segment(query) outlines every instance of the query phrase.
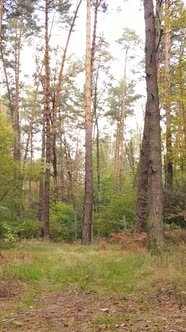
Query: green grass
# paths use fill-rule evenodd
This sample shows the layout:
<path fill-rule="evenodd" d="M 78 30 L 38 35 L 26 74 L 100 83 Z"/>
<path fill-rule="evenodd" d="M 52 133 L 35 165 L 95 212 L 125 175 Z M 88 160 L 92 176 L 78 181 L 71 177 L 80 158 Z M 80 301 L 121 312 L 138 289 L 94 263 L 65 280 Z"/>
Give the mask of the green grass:
<path fill-rule="evenodd" d="M 96 293 L 100 297 L 109 296 L 122 297 L 138 289 L 149 289 L 152 287 L 160 288 L 166 285 L 172 285 L 182 289 L 186 283 L 186 247 L 182 246 L 172 249 L 158 257 L 150 256 L 146 251 L 130 253 L 125 253 L 118 248 L 109 247 L 105 250 L 99 250 L 96 245 L 92 246 L 70 245 L 30 241 L 22 244 L 13 249 L 2 251 L 2 255 L 3 259 L 0 265 L 0 281 L 8 279 L 16 280 L 27 285 L 26 290 L 26 296 L 23 292 L 22 302 L 28 305 L 32 305 L 32 301 L 36 294 L 48 293 L 58 291 L 63 289 L 70 284 L 83 291 Z"/>

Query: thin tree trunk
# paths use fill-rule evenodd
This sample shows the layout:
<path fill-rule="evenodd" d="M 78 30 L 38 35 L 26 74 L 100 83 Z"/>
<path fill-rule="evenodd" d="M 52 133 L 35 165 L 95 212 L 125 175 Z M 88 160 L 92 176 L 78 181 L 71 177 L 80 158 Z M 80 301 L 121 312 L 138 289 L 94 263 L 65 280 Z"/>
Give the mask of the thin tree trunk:
<path fill-rule="evenodd" d="M 44 235 L 45 239 L 49 239 L 49 210 L 50 188 L 50 173 L 51 151 L 51 146 L 50 125 L 50 74 L 49 53 L 49 36 L 48 29 L 49 29 L 48 25 L 49 21 L 48 17 L 49 7 L 49 0 L 45 0 L 45 65 L 44 63 L 45 69 L 45 76 L 44 97 L 45 101 L 44 110 L 45 117 L 46 135 L 46 163 L 48 163 L 45 173 L 44 204 Z"/>
<path fill-rule="evenodd" d="M 4 54 L 3 52 L 2 45 L 0 45 L 1 57 L 3 66 L 3 70 L 4 74 L 6 87 L 7 91 L 8 102 L 8 106 L 10 111 L 12 126 L 14 125 L 14 106 L 13 104 L 11 91 L 10 86 L 7 70 L 5 63 L 6 62 L 4 58 Z"/>
<path fill-rule="evenodd" d="M 93 78 L 94 64 L 96 48 L 96 39 L 97 27 L 98 11 L 99 6 L 101 1 L 100 0 L 96 0 L 95 3 L 94 17 L 93 32 L 92 40 L 91 55 L 91 83 Z"/>
<path fill-rule="evenodd" d="M 181 128 L 180 133 L 182 137 L 181 142 L 182 140 L 181 145 L 183 152 L 182 160 L 181 165 L 181 171 L 183 178 L 186 165 L 186 112 L 184 100 L 185 98 L 184 93 L 185 95 L 184 80 L 183 74 L 184 72 L 183 64 L 184 52 L 184 40 L 183 40 L 180 46 L 179 61 L 179 65 L 178 63 L 179 69 L 179 92 L 180 96 L 179 107 L 179 116 L 181 119 Z"/>
<path fill-rule="evenodd" d="M 87 0 L 87 10 L 86 33 L 86 50 L 85 73 L 85 182 L 84 205 L 83 217 L 82 240 L 82 244 L 91 244 L 91 230 L 92 222 L 93 200 L 93 181 L 92 158 L 92 123 L 91 100 L 91 91 L 92 83 L 91 76 L 92 78 L 91 61 L 91 4 L 90 0 Z"/>
<path fill-rule="evenodd" d="M 132 139 L 131 137 L 130 143 L 129 141 L 128 145 L 126 145 L 126 154 L 128 158 L 129 165 L 133 173 L 135 172 L 135 163 L 134 148 Z"/>
<path fill-rule="evenodd" d="M 20 125 L 19 106 L 19 84 L 20 79 L 19 75 L 20 69 L 20 58 L 21 38 L 21 31 L 16 30 L 16 37 L 15 56 L 15 105 L 14 124 L 14 130 L 16 135 L 15 139 L 14 150 L 14 157 L 16 160 L 20 160 L 21 158 L 21 144 L 20 139 L 21 141 Z"/>
<path fill-rule="evenodd" d="M 0 44 L 1 42 L 1 35 L 2 27 L 3 13 L 4 0 L 0 0 Z"/>
<path fill-rule="evenodd" d="M 53 160 L 54 172 L 54 188 L 55 198 L 58 190 L 57 185 L 57 160 L 55 142 L 56 142 L 55 138 L 57 121 L 57 112 L 59 107 L 60 101 L 60 95 L 62 87 L 63 79 L 63 74 L 66 57 L 69 44 L 71 36 L 75 23 L 82 0 L 80 0 L 77 5 L 74 15 L 68 34 L 65 47 L 63 54 L 59 73 L 57 86 L 54 101 L 54 106 L 52 116 L 52 124 L 50 133 L 50 137 L 51 143 L 50 143 L 53 154 L 53 158 L 51 153 L 51 157 Z"/>
<path fill-rule="evenodd" d="M 156 39 L 156 32 L 154 11 L 153 0 L 144 0 L 145 31 L 146 38 L 145 43 L 145 64 L 146 76 L 147 98 L 147 104 L 146 108 L 149 118 L 149 142 L 150 146 L 149 163 L 148 197 L 148 212 L 147 225 L 149 241 L 149 249 L 157 250 L 161 248 L 163 242 L 162 225 L 163 214 L 162 195 L 162 171 L 161 148 L 161 139 L 160 118 L 159 99 L 157 79 Z"/>
<path fill-rule="evenodd" d="M 117 120 L 116 137 L 115 143 L 114 156 L 114 190 L 117 192 L 119 192 L 119 179 L 120 171 L 119 173 L 120 165 L 120 160 L 119 156 L 120 148 L 120 124 L 119 120 Z"/>
<path fill-rule="evenodd" d="M 166 123 L 166 172 L 165 176 L 166 180 L 166 187 L 171 188 L 173 181 L 173 173 L 172 152 L 172 143 L 171 122 L 171 114 L 170 93 L 170 61 L 171 39 L 170 18 L 170 0 L 165 0 L 165 29 L 164 33 L 165 37 L 165 42 L 164 55 L 165 57 L 164 62 L 164 66 L 165 94 L 165 101 Z"/>
<path fill-rule="evenodd" d="M 38 219 L 40 223 L 38 227 L 37 234 L 37 238 L 39 238 L 43 236 L 44 234 L 44 213 L 44 207 L 45 209 L 44 202 L 44 192 L 45 192 L 44 188 L 45 184 L 43 176 L 43 173 L 42 176 L 40 180 L 39 189 L 39 204 Z M 42 130 L 42 145 L 41 154 L 41 158 L 44 162 L 45 158 L 45 120 L 44 115 L 43 113 Z"/>
<path fill-rule="evenodd" d="M 120 121 L 120 134 L 119 132 L 120 138 L 120 146 L 119 165 L 120 163 L 119 172 L 119 191 L 122 192 L 123 188 L 124 167 L 124 144 L 125 146 L 124 139 L 124 125 L 126 110 L 126 75 L 127 61 L 128 47 L 125 52 L 124 72 L 123 76 L 123 80 L 122 99 L 122 105 Z"/>
<path fill-rule="evenodd" d="M 97 202 L 96 207 L 98 213 L 100 207 L 101 201 L 101 181 L 100 162 L 100 141 L 99 124 L 97 110 L 97 96 L 99 71 L 99 66 L 97 72 L 96 76 L 94 92 L 93 107 L 95 119 L 96 135 L 96 167 L 97 185 Z"/>
<path fill-rule="evenodd" d="M 33 128 L 34 118 L 36 113 L 37 105 L 39 90 L 40 83 L 41 79 L 41 76 L 43 68 L 43 63 L 40 68 L 37 68 L 38 74 L 38 80 L 35 82 L 36 88 L 34 92 L 34 96 L 33 105 L 31 112 L 30 123 L 29 122 L 28 135 L 27 137 L 25 151 L 23 160 L 24 160 L 25 163 L 27 160 L 29 146 L 31 138 L 33 134 Z"/>
<path fill-rule="evenodd" d="M 60 110 L 58 111 L 59 115 L 59 186 L 58 184 L 59 190 L 59 197 L 58 197 L 60 200 L 64 200 L 65 196 L 65 186 L 64 181 L 65 183 L 64 168 L 64 157 L 63 140 L 63 134 L 62 120 L 63 122 Z"/>

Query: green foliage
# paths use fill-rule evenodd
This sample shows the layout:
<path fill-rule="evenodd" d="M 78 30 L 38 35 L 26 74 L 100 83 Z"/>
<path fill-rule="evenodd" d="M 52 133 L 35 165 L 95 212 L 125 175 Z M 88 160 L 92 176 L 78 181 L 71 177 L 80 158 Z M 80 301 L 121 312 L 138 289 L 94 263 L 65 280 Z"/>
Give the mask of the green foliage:
<path fill-rule="evenodd" d="M 109 236 L 113 233 L 118 233 L 123 231 L 127 228 L 134 224 L 135 220 L 135 213 L 136 195 L 134 191 L 128 189 L 123 193 L 113 194 L 108 205 L 102 206 L 99 213 L 96 214 L 95 219 L 94 228 L 95 232 L 102 236 Z"/>
<path fill-rule="evenodd" d="M 186 181 L 182 181 L 182 182 L 174 184 L 172 190 L 166 190 L 164 193 L 164 220 L 167 224 L 176 226 L 186 228 Z"/>
<path fill-rule="evenodd" d="M 28 161 L 25 166 L 24 171 L 24 179 L 28 181 L 39 181 L 44 173 L 45 169 L 48 165 L 49 168 L 48 164 L 43 161 L 39 159 L 39 160 L 32 161 Z"/>
<path fill-rule="evenodd" d="M 4 232 L 4 238 L 5 242 L 6 242 L 11 246 L 15 244 L 17 242 L 18 238 L 17 233 L 16 235 L 16 230 L 15 228 L 10 226 L 11 225 L 3 224 Z"/>
<path fill-rule="evenodd" d="M 38 221 L 35 219 L 27 219 L 29 220 L 24 220 L 18 225 L 17 230 L 17 234 L 18 234 L 20 238 L 25 239 L 31 239 L 36 237 L 37 233 L 38 225 Z"/>
<path fill-rule="evenodd" d="M 4 201 L 7 195 L 12 195 L 14 190 L 14 196 L 15 194 L 15 188 L 14 175 L 18 168 L 18 165 L 13 158 L 12 155 L 11 151 L 14 137 L 11 125 L 10 125 L 6 116 L 5 113 L 1 113 L 3 114 L 0 114 L 0 170 L 1 168 L 0 177 L 0 202 Z"/>
<path fill-rule="evenodd" d="M 20 163 L 13 158 L 12 152 L 12 148 L 14 140 L 14 134 L 11 126 L 4 111 L 0 115 L 0 177 L 0 237 L 7 233 L 2 224 L 7 222 L 9 224 L 16 221 L 18 208 L 22 206 L 21 174 Z"/>
<path fill-rule="evenodd" d="M 14 216 L 13 217 L 12 211 L 5 207 L 4 209 L 0 208 L 0 215 L 1 219 L 0 228 L 0 238 L 4 240 L 8 243 L 14 243 L 19 239 L 31 239 L 35 237 L 36 237 L 38 226 L 38 222 L 35 217 L 35 219 L 26 219 L 20 220 Z M 3 209 L 3 214 L 2 212 Z"/>
<path fill-rule="evenodd" d="M 65 240 L 66 241 L 71 241 L 75 240 L 77 233 L 77 229 L 74 210 L 73 210 L 72 206 L 69 205 L 63 202 L 57 202 L 56 204 L 52 204 L 50 208 L 50 237 L 55 241 Z"/>

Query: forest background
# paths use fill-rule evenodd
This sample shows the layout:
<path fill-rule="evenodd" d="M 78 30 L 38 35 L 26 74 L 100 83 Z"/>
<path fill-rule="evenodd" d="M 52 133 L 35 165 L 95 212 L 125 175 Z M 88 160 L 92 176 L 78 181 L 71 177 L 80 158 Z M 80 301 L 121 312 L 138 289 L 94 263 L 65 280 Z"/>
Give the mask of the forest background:
<path fill-rule="evenodd" d="M 92 28 L 91 47 L 87 45 L 88 28 L 85 4 L 83 1 L 38 1 L 26 2 L 21 0 L 13 1 L 1 1 L 1 72 L 0 151 L 1 155 L 0 190 L 0 237 L 10 242 L 20 238 L 46 237 L 57 241 L 62 240 L 73 241 L 82 237 L 82 226 L 85 230 L 85 209 L 90 203 L 89 217 L 91 214 L 91 236 L 86 243 L 94 236 L 107 238 L 116 233 L 129 233 L 137 229 L 136 201 L 139 196 L 140 153 L 143 137 L 142 119 L 145 113 L 146 92 L 145 87 L 144 27 L 143 9 L 139 2 L 133 0 L 132 17 L 129 17 L 129 2 L 109 4 L 105 1 L 91 1 Z M 162 1 L 161 11 L 156 16 L 156 23 L 160 21 L 159 56 L 157 65 L 161 118 L 163 201 L 163 219 L 165 227 L 184 228 L 186 215 L 186 141 L 185 34 L 185 9 L 183 1 Z M 89 146 L 92 159 L 88 180 L 92 178 L 93 190 L 86 203 L 86 154 Z M 89 79 L 89 91 L 91 98 L 91 113 L 86 113 L 87 104 L 86 91 L 88 72 L 91 79 L 91 87 Z M 129 19 L 134 22 L 136 17 L 140 17 L 136 31 L 125 22 L 125 8 Z M 87 146 L 84 134 L 89 126 L 92 140 Z M 115 17 L 120 21 L 123 15 L 123 26 L 112 18 Z M 142 226 L 139 231 L 144 231 L 146 226 Z M 89 60 L 90 67 L 86 68 Z"/>

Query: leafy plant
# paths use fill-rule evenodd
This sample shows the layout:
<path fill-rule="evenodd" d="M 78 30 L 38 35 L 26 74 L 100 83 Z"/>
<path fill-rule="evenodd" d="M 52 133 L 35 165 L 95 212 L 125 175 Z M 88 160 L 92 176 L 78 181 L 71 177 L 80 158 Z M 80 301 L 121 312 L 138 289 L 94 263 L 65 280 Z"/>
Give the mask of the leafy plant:
<path fill-rule="evenodd" d="M 77 233 L 77 229 L 75 217 L 75 213 L 72 206 L 69 205 L 63 202 L 57 202 L 56 204 L 52 204 L 50 210 L 50 238 L 56 241 L 62 240 L 71 241 L 75 240 Z"/>
<path fill-rule="evenodd" d="M 110 203 L 106 206 L 102 207 L 99 213 L 95 216 L 95 220 L 94 227 L 95 232 L 102 236 L 109 236 L 113 233 L 118 233 L 128 228 L 128 225 L 133 225 L 135 221 L 135 192 L 129 189 L 124 193 L 119 193 L 112 196 Z"/>

